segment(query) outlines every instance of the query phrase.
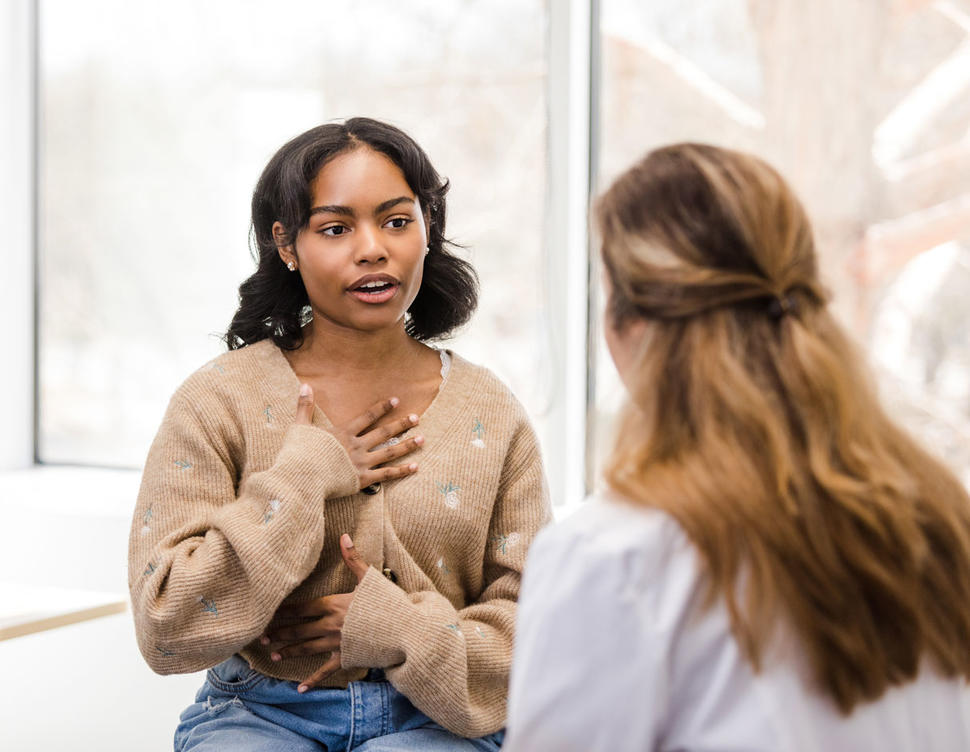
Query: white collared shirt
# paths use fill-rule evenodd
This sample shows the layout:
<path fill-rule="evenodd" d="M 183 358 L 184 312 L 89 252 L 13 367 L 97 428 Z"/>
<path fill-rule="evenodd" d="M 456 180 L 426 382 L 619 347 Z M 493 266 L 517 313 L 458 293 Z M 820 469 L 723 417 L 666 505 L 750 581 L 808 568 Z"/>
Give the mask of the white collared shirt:
<path fill-rule="evenodd" d="M 826 697 L 811 690 L 796 640 L 784 634 L 765 657 L 762 673 L 755 675 L 731 634 L 727 613 L 721 600 L 706 611 L 696 608 L 702 593 L 698 554 L 677 523 L 667 515 L 603 497 L 591 500 L 565 521 L 542 531 L 530 551 L 519 603 L 515 655 L 512 672 L 507 737 L 502 752 L 634 752 L 639 750 L 762 752 L 854 752 L 859 749 L 886 752 L 953 752 L 970 750 L 970 688 L 962 681 L 945 679 L 925 668 L 914 682 L 888 691 L 880 700 L 860 706 L 846 719 Z"/>

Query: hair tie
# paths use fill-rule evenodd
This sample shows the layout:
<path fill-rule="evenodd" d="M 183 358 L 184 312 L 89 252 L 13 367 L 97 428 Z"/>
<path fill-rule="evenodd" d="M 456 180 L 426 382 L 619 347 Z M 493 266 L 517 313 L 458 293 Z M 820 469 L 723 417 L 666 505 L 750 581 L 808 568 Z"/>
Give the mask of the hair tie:
<path fill-rule="evenodd" d="M 798 309 L 798 305 L 797 300 L 791 292 L 782 296 L 775 296 L 771 298 L 768 307 L 768 311 L 772 318 L 778 320 L 790 313 L 797 313 Z"/>

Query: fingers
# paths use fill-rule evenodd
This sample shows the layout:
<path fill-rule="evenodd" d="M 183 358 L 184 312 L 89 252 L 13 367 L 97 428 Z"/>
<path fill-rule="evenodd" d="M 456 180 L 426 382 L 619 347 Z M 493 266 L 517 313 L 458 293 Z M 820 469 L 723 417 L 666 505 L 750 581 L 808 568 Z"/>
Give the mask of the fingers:
<path fill-rule="evenodd" d="M 308 383 L 301 384 L 295 420 L 296 424 L 310 425 L 312 422 L 312 418 L 314 406 L 313 395 L 312 389 Z"/>
<path fill-rule="evenodd" d="M 340 654 L 339 650 L 334 650 L 331 654 L 330 658 L 313 674 L 301 683 L 298 687 L 298 692 L 303 693 L 312 687 L 317 685 L 327 677 L 341 668 L 340 658 Z"/>
<path fill-rule="evenodd" d="M 375 483 L 381 483 L 400 478 L 416 473 L 419 466 L 415 463 L 408 463 L 410 464 L 385 467 L 360 472 L 360 484 L 362 489 Z"/>
<path fill-rule="evenodd" d="M 352 539 L 348 534 L 344 533 L 340 539 L 340 543 L 341 553 L 345 563 L 357 579 L 358 583 L 363 580 L 369 568 L 369 565 L 360 554 L 354 546 Z"/>
<path fill-rule="evenodd" d="M 339 648 L 341 643 L 341 633 L 337 632 L 332 635 L 319 637 L 305 642 L 284 646 L 270 653 L 271 661 L 278 662 L 287 658 L 327 653 Z"/>
<path fill-rule="evenodd" d="M 411 414 L 405 418 L 389 422 L 378 426 L 360 437 L 364 446 L 371 449 L 399 435 L 404 433 L 414 426 L 418 424 L 420 418 L 415 414 Z"/>
<path fill-rule="evenodd" d="M 413 414 L 377 426 L 378 421 L 400 403 L 396 397 L 374 403 L 369 409 L 341 429 L 337 429 L 334 434 L 346 449 L 357 470 L 362 488 L 378 483 L 402 478 L 416 472 L 418 468 L 415 462 L 391 467 L 390 463 L 416 451 L 424 444 L 424 436 L 414 436 L 402 441 L 399 436 L 419 423 L 419 415 Z"/>
<path fill-rule="evenodd" d="M 280 607 L 277 611 L 274 620 L 325 616 L 333 611 L 330 601 L 331 596 L 323 596 L 304 602 L 288 604 Z"/>
<path fill-rule="evenodd" d="M 382 400 L 374 404 L 370 407 L 361 415 L 351 421 L 347 428 L 351 436 L 358 436 L 383 416 L 392 410 L 399 402 L 398 398 L 392 396 L 390 399 Z"/>
<path fill-rule="evenodd" d="M 371 463 L 373 467 L 387 463 L 413 452 L 424 444 L 424 438 L 421 436 L 417 436 L 408 439 L 402 442 L 375 450 L 368 453 L 368 459 Z"/>
<path fill-rule="evenodd" d="M 339 632 L 342 621 L 337 614 L 330 614 L 314 621 L 286 626 L 275 629 L 267 629 L 266 636 L 268 641 L 261 644 L 268 645 L 272 643 L 295 643 L 309 640 L 326 635 L 332 632 Z"/>

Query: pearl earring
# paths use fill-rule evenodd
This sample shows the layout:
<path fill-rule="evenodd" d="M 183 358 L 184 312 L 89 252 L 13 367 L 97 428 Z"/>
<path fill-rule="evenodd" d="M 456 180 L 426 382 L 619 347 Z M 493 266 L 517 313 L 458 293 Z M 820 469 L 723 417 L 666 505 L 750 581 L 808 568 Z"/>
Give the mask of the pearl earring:
<path fill-rule="evenodd" d="M 425 255 L 427 256 L 430 252 L 430 246 L 427 246 L 425 250 Z"/>
<path fill-rule="evenodd" d="M 286 265 L 290 272 L 295 271 L 296 267 L 295 263 L 293 261 L 289 261 Z"/>

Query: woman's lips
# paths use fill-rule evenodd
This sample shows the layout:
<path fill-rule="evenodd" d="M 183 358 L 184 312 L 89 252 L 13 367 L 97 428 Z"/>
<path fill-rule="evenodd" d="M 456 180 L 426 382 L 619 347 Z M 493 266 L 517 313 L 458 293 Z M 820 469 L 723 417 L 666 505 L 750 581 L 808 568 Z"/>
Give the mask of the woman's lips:
<path fill-rule="evenodd" d="M 370 304 L 380 304 L 389 301 L 397 292 L 400 286 L 399 284 L 387 283 L 380 287 L 374 288 L 359 287 L 349 290 L 349 293 L 359 301 Z"/>

